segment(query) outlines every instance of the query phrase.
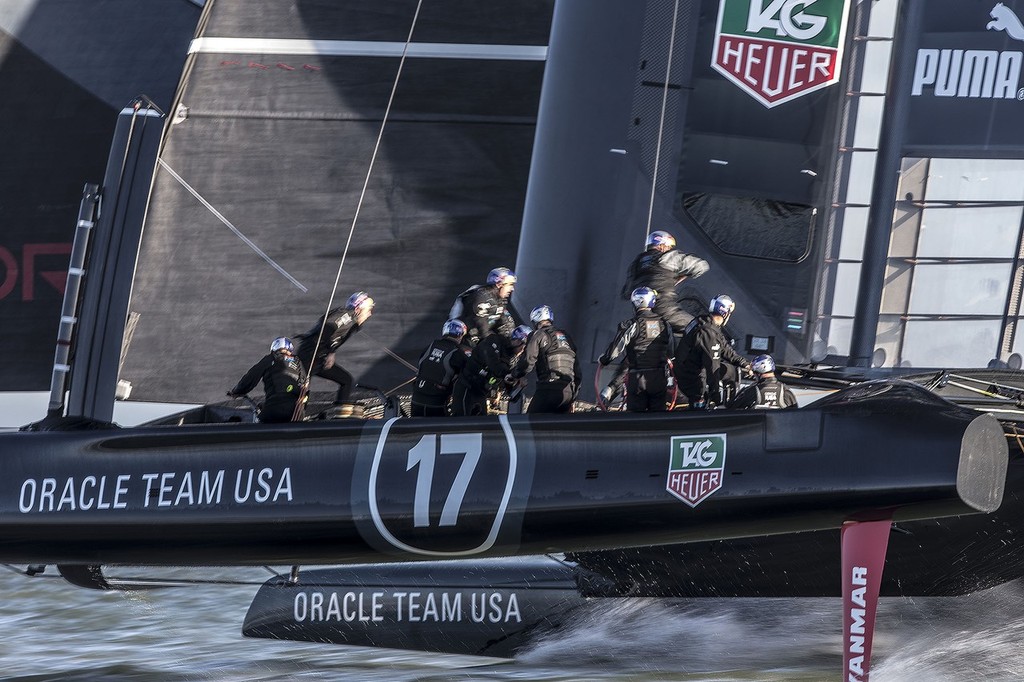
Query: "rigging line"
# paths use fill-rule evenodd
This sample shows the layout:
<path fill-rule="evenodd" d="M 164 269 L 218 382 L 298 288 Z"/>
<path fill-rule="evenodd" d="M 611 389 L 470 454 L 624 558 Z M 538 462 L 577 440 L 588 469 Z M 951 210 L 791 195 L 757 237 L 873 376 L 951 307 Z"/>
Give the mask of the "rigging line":
<path fill-rule="evenodd" d="M 307 293 L 308 289 L 265 253 L 253 242 L 248 238 L 176 172 L 161 158 L 158 158 L 158 163 L 208 210 L 227 227 L 256 254 L 303 293 Z"/>
<path fill-rule="evenodd" d="M 398 355 L 387 347 L 382 347 L 383 351 L 397 361 L 407 368 L 415 372 L 418 372 L 418 367 L 412 364 L 403 358 Z"/>
<path fill-rule="evenodd" d="M 652 184 L 645 238 L 645 243 L 650 234 L 653 217 L 653 211 L 656 193 L 662 143 L 671 69 L 674 52 L 674 46 L 676 35 L 679 6 L 679 0 L 675 0 L 669 46 L 663 90 L 655 159 L 652 177 Z"/>
<path fill-rule="evenodd" d="M 391 396 L 400 389 L 411 383 L 415 381 L 417 377 L 415 376 L 407 380 L 384 392 L 385 395 L 390 397 Z"/>
<path fill-rule="evenodd" d="M 337 271 L 332 290 L 323 318 L 325 324 L 321 325 L 314 348 L 312 358 L 314 364 L 322 339 L 327 317 L 331 311 L 347 256 L 367 190 L 372 172 L 392 106 L 403 69 L 408 53 L 422 4 L 422 0 L 418 0 L 414 14 L 392 86 L 387 104 L 383 114 L 378 133 L 355 210 L 349 232 Z M 306 378 L 306 386 L 308 386 L 313 370 L 312 365 Z"/>

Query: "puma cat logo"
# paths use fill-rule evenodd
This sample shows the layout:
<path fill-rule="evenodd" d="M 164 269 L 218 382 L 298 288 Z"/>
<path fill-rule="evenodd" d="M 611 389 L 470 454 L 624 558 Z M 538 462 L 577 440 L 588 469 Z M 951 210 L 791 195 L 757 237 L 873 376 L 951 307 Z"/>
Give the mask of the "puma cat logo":
<path fill-rule="evenodd" d="M 989 30 L 1005 31 L 1012 38 L 1019 41 L 1024 41 L 1024 25 L 1014 12 L 1014 11 L 1000 2 L 995 5 L 989 14 L 994 19 L 985 26 Z"/>

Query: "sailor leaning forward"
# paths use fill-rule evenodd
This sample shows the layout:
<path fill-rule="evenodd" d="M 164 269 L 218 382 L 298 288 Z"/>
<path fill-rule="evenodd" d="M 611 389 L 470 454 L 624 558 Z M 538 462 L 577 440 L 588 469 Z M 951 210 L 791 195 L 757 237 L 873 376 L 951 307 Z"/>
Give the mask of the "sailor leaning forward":
<path fill-rule="evenodd" d="M 296 353 L 307 372 L 339 384 L 334 406 L 352 409 L 349 400 L 354 382 L 353 375 L 336 362 L 336 350 L 356 333 L 371 315 L 374 307 L 374 301 L 367 293 L 360 291 L 351 295 L 344 306 L 334 308 L 319 319 L 309 331 L 293 337 L 298 344 Z"/>

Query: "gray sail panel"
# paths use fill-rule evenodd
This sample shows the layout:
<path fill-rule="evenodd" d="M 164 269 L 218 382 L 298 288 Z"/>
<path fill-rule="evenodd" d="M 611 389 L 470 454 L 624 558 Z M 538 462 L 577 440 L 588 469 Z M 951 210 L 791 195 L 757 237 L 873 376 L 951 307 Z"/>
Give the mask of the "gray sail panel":
<path fill-rule="evenodd" d="M 265 351 L 272 338 L 306 331 L 326 308 L 399 60 L 352 56 L 218 55 L 194 54 L 180 100 L 179 121 L 170 126 L 158 169 L 136 274 L 131 310 L 141 315 L 121 375 L 133 384 L 133 400 L 216 401 Z M 385 353 L 385 349 L 414 364 L 426 343 L 437 336 L 454 297 L 469 285 L 482 281 L 490 267 L 514 263 L 543 61 L 409 59 L 405 67 L 333 303 L 340 306 L 353 290 L 366 290 L 378 301 L 373 318 L 342 350 L 339 361 L 361 381 L 389 389 L 409 379 L 413 372 Z M 219 2 L 210 8 L 206 29 L 220 25 L 222 8 L 238 11 L 236 4 Z"/>
<path fill-rule="evenodd" d="M 348 0 L 341 2 L 314 0 L 246 0 L 235 2 L 216 0 L 217 4 L 207 22 L 203 34 L 207 36 L 247 37 L 324 40 L 406 41 L 418 0 Z M 413 39 L 424 42 L 547 45 L 553 0 L 516 0 L 512 2 L 482 3 L 477 0 L 431 0 L 422 4 Z"/>
<path fill-rule="evenodd" d="M 169 107 L 199 14 L 198 7 L 176 0 L 108 0 L 101 2 L 3 0 L 0 11 L 0 90 L 4 105 L 0 110 L 0 149 L 4 150 L 0 173 L 0 207 L 3 216 L 0 249 L 0 344 L 16 361 L 5 367 L 1 389 L 8 391 L 44 390 L 49 384 L 69 253 L 84 184 L 101 182 L 119 110 L 137 96 L 145 92 L 162 108 Z"/>

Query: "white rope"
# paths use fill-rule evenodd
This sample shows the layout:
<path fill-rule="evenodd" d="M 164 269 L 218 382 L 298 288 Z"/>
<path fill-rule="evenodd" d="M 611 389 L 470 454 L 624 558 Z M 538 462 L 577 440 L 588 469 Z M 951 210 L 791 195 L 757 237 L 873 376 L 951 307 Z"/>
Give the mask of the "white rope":
<path fill-rule="evenodd" d="M 679 6 L 679 0 L 675 0 L 669 48 L 663 89 L 661 109 L 654 167 L 652 175 L 652 183 L 645 237 L 645 243 L 651 232 L 653 213 L 657 184 L 663 135 L 672 62 L 674 54 L 674 47 Z"/>
<path fill-rule="evenodd" d="M 247 246 L 263 260 L 290 282 L 294 286 L 304 293 L 309 290 L 275 261 L 246 236 L 242 232 L 179 174 L 161 158 L 156 161 L 180 184 L 225 226 L 230 230 Z"/>
<path fill-rule="evenodd" d="M 419 0 L 417 4 L 405 43 L 386 107 L 382 119 L 367 171 L 364 180 L 336 276 L 332 290 L 324 315 L 324 322 L 333 306 L 341 276 L 366 193 L 372 172 L 392 106 L 397 88 L 409 49 L 422 4 L 422 0 Z M 307 386 L 313 370 L 313 364 L 322 341 L 324 325 L 321 325 L 313 353 L 313 360 L 307 376 Z"/>

